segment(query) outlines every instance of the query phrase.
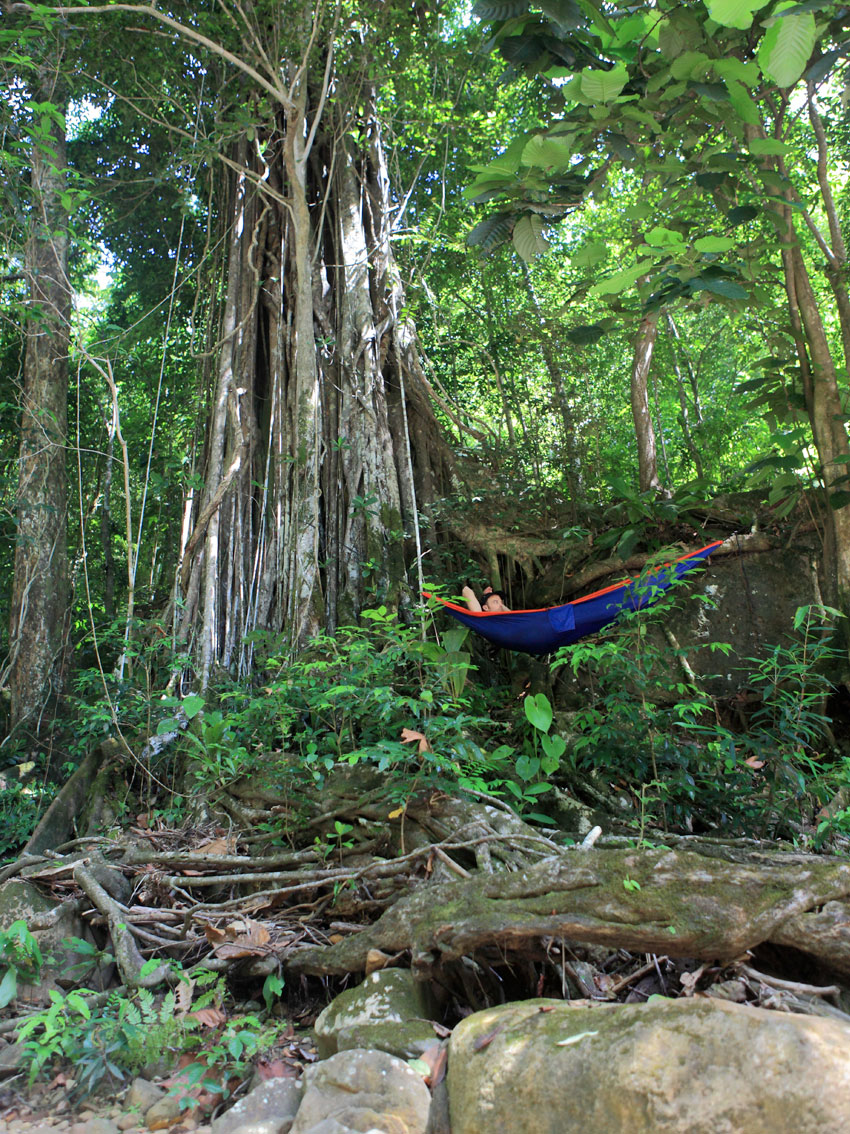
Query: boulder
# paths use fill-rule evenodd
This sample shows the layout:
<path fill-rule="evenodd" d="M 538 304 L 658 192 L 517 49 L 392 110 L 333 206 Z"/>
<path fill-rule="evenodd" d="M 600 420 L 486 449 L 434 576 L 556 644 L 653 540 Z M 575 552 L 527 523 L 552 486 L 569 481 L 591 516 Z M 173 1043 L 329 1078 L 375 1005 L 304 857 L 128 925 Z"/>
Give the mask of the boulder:
<path fill-rule="evenodd" d="M 518 1134 L 559 1134 L 574 1129 L 586 1134 L 707 1134 L 837 1134 L 850 1129 L 850 1025 L 830 1018 L 784 1014 L 722 1001 L 653 999 L 646 1004 L 575 1007 L 560 1001 L 528 1001 L 474 1013 L 457 1026 L 450 1041 L 448 1085 L 452 1134 L 489 1134 L 496 1129 Z"/>
<path fill-rule="evenodd" d="M 359 985 L 340 994 L 324 1009 L 315 1022 L 314 1032 L 320 1060 L 326 1058 L 338 1051 L 338 1035 L 344 1029 L 380 1023 L 407 1021 L 426 1017 L 430 1014 L 424 986 L 415 982 L 409 970 L 392 968 L 373 972 Z"/>
<path fill-rule="evenodd" d="M 384 1052 L 355 1049 L 336 1054 L 323 1062 L 308 1068 L 304 1076 L 304 1097 L 289 1134 L 317 1134 L 321 1131 L 343 1134 L 347 1131 L 379 1131 L 385 1134 L 426 1134 L 430 1104 L 430 1093 L 422 1078 L 403 1061 Z"/>
<path fill-rule="evenodd" d="M 301 1082 L 291 1078 L 274 1078 L 262 1082 L 211 1124 L 211 1134 L 288 1134 L 302 1099 Z"/>

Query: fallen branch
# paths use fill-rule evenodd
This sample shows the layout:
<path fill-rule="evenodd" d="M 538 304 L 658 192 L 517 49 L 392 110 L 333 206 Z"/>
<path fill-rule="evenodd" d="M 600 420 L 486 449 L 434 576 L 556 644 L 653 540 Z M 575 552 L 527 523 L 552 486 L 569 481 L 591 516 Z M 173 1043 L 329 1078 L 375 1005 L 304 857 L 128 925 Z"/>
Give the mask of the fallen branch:
<path fill-rule="evenodd" d="M 79 863 L 74 872 L 74 880 L 96 907 L 107 919 L 116 962 L 124 984 L 131 988 L 151 988 L 160 984 L 169 972 L 169 965 L 159 965 L 151 972 L 141 975 L 145 964 L 131 931 L 126 923 L 126 911 L 106 891 L 97 881 L 85 864 Z"/>

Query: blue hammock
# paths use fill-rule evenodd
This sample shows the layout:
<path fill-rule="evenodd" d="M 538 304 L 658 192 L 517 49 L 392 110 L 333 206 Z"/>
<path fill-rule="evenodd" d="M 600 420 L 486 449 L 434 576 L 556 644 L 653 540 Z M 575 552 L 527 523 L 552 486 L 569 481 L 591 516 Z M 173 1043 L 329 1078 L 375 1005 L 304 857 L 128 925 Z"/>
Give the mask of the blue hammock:
<path fill-rule="evenodd" d="M 723 541 L 717 541 L 704 548 L 686 555 L 638 579 L 629 579 L 566 604 L 544 609 L 514 611 L 507 613 L 474 612 L 424 591 L 425 597 L 434 598 L 443 605 L 451 616 L 489 641 L 506 649 L 538 655 L 545 654 L 595 633 L 616 620 L 621 612 L 641 609 L 649 605 L 677 579 L 703 562 Z"/>

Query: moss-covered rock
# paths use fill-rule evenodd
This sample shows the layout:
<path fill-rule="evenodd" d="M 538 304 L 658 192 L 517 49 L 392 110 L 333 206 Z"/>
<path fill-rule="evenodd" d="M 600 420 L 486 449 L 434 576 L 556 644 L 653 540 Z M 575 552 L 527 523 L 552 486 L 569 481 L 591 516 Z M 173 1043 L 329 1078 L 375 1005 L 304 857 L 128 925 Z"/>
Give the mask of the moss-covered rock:
<path fill-rule="evenodd" d="M 429 1015 L 425 988 L 415 982 L 409 969 L 384 969 L 371 974 L 359 985 L 340 994 L 320 1014 L 314 1026 L 315 1037 L 320 1058 L 326 1058 L 338 1051 L 338 1035 L 345 1029 L 414 1020 L 421 1020 Z"/>
<path fill-rule="evenodd" d="M 586 1134 L 626 1131 L 633 1134 L 838 1134 L 850 1129 L 850 1026 L 836 1020 L 783 1014 L 725 1002 L 655 999 L 645 1005 L 608 1005 L 575 1008 L 558 1001 L 529 1001 L 475 1013 L 456 1027 L 450 1042 L 448 1084 L 453 1134 L 488 1134 L 497 1129 L 519 1134 L 559 1134 L 574 1129 Z"/>
<path fill-rule="evenodd" d="M 382 1022 L 370 1024 L 360 1024 L 344 1027 L 337 1033 L 337 1047 L 339 1051 L 349 1050 L 357 1048 L 379 1050 L 406 1060 L 417 1058 L 430 1048 L 440 1044 L 431 1021 L 417 1019 L 397 1022 Z"/>

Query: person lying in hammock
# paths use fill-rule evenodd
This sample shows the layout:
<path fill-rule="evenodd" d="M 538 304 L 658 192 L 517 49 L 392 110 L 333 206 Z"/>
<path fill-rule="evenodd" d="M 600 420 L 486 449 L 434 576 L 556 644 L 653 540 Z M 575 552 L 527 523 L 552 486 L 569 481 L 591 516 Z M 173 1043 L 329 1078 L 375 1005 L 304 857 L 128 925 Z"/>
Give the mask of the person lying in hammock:
<path fill-rule="evenodd" d="M 504 604 L 502 592 L 493 590 L 492 586 L 487 586 L 480 601 L 473 590 L 469 585 L 465 585 L 461 592 L 470 611 L 474 612 L 499 613 L 508 613 L 512 611 Z"/>

